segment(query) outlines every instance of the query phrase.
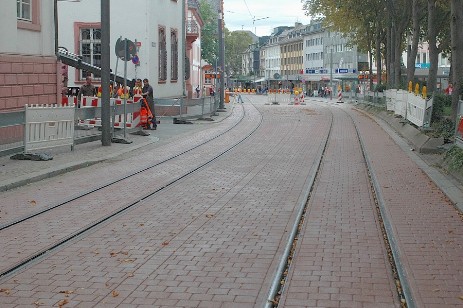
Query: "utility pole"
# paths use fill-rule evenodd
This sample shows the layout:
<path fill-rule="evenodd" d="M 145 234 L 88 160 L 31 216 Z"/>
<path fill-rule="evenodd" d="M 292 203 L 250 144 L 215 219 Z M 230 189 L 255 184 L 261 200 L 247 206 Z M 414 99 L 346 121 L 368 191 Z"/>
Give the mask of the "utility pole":
<path fill-rule="evenodd" d="M 220 81 L 219 106 L 217 111 L 225 111 L 224 100 L 224 95 L 225 91 L 224 82 L 225 67 L 224 50 L 224 35 L 223 31 L 222 12 L 222 8 L 219 8 L 218 13 L 218 25 L 219 47 L 219 62 L 221 70 L 220 71 Z"/>
<path fill-rule="evenodd" d="M 333 58 L 333 49 L 331 45 L 330 50 L 330 100 L 332 100 L 332 90 L 333 92 L 332 86 L 333 72 L 332 74 Z"/>
<path fill-rule="evenodd" d="M 101 71 L 101 85 L 102 89 L 101 102 L 102 137 L 101 141 L 103 146 L 111 146 L 111 140 L 110 115 L 110 0 L 101 0 Z"/>

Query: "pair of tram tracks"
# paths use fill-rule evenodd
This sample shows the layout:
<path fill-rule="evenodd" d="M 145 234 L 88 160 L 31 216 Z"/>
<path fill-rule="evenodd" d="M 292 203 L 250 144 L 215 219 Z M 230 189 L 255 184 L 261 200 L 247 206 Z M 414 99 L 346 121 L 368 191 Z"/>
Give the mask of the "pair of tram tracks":
<path fill-rule="evenodd" d="M 408 281 L 403 267 L 400 261 L 398 246 L 393 234 L 392 227 L 385 208 L 385 203 L 383 199 L 378 181 L 372 167 L 369 157 L 366 152 L 365 144 L 360 134 L 358 127 L 353 118 L 347 111 L 340 109 L 347 114 L 353 123 L 360 146 L 366 168 L 372 196 L 374 201 L 376 214 L 387 254 L 387 257 L 391 267 L 391 272 L 397 292 L 401 308 L 414 308 L 415 306 Z M 332 132 L 334 115 L 331 111 L 331 124 L 328 133 L 316 162 L 316 168 L 310 177 L 304 193 L 294 224 L 292 228 L 277 269 L 276 274 L 272 282 L 264 308 L 278 308 L 284 289 L 298 245 L 300 234 L 303 228 L 309 203 L 325 154 Z"/>
<path fill-rule="evenodd" d="M 76 231 L 65 236 L 54 243 L 38 250 L 34 253 L 14 264 L 9 266 L 0 272 L 0 283 L 16 273 L 30 266 L 50 253 L 55 251 L 74 240 L 82 237 L 99 227 L 111 221 L 141 205 L 143 201 L 162 191 L 194 173 L 204 168 L 242 143 L 253 135 L 262 124 L 262 116 L 260 120 L 254 128 L 232 145 L 221 151 L 213 157 L 194 168 L 176 177 L 161 187 L 147 193 L 115 210 L 108 214 L 99 218 Z M 0 225 L 0 232 L 12 227 L 28 221 L 34 218 L 62 207 L 71 202 L 92 194 L 117 183 L 118 183 L 175 159 L 211 142 L 216 139 L 225 135 L 235 128 L 242 122 L 246 115 L 243 107 L 243 115 L 235 124 L 225 131 L 190 148 L 154 164 L 147 166 L 101 185 L 93 188 L 36 212 Z"/>

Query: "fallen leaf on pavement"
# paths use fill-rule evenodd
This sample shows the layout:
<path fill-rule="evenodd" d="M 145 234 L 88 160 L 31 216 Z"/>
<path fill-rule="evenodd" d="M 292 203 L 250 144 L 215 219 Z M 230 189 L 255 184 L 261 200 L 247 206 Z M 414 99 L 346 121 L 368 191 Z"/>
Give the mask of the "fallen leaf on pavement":
<path fill-rule="evenodd" d="M 59 300 L 58 305 L 59 307 L 63 307 L 65 305 L 69 303 L 69 300 L 65 299 L 64 299 L 60 301 Z"/>
<path fill-rule="evenodd" d="M 112 291 L 112 296 L 115 297 L 117 297 L 119 294 L 120 293 L 115 290 Z"/>
<path fill-rule="evenodd" d="M 38 203 L 34 200 L 33 200 L 29 201 L 29 202 L 31 206 L 34 206 Z"/>

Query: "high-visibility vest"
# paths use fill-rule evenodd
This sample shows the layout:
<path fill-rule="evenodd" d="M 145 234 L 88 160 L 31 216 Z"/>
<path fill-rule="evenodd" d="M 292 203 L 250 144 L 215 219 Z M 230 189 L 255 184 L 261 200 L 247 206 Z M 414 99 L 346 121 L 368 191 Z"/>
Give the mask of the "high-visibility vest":
<path fill-rule="evenodd" d="M 148 122 L 148 112 L 147 108 L 146 108 L 142 106 L 140 110 L 140 122 L 142 125 L 146 125 Z"/>

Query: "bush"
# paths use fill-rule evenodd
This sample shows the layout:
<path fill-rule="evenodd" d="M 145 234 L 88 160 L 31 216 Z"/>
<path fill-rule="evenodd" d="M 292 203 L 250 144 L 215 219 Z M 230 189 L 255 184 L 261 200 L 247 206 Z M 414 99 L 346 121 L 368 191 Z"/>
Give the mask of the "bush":
<path fill-rule="evenodd" d="M 433 106 L 431 119 L 431 123 L 436 123 L 441 122 L 444 118 L 445 114 L 444 111 L 446 107 L 451 107 L 451 97 L 447 95 L 443 94 L 435 94 L 434 97 L 433 102 Z"/>
<path fill-rule="evenodd" d="M 375 91 L 378 92 L 384 92 L 384 89 L 385 91 L 387 87 L 385 86 L 387 85 L 381 84 L 377 85 L 376 84 Z"/>
<path fill-rule="evenodd" d="M 452 148 L 445 153 L 444 159 L 447 163 L 450 170 L 456 171 L 460 171 L 459 172 L 463 171 L 463 150 L 461 149 L 457 146 L 453 146 Z"/>
<path fill-rule="evenodd" d="M 442 137 L 447 141 L 453 139 L 455 131 L 455 123 L 451 120 L 448 118 L 442 118 L 441 120 L 437 122 L 433 122 L 431 126 L 434 130 L 432 135 L 436 137 Z"/>

